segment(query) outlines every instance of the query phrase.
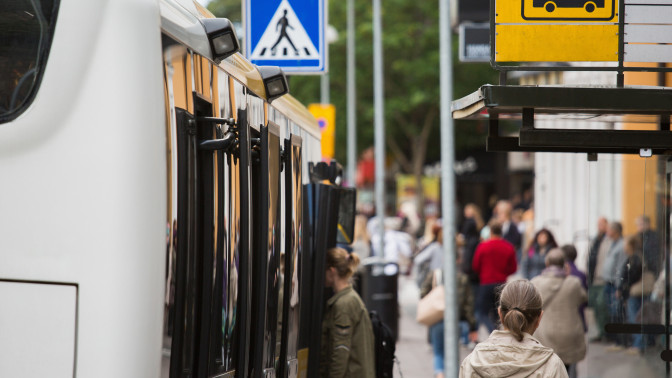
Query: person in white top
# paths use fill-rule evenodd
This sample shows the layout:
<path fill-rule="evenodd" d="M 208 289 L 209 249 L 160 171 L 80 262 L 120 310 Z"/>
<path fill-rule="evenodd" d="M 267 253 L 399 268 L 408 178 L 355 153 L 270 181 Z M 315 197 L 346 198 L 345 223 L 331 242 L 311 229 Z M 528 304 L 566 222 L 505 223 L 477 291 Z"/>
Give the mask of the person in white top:
<path fill-rule="evenodd" d="M 532 335 L 539 326 L 542 316 L 542 300 L 540 294 L 528 280 L 518 280 L 507 283 L 501 293 L 498 311 L 501 322 L 501 330 L 494 330 L 487 340 L 478 344 L 472 353 L 465 358 L 460 367 L 459 378 L 503 377 L 568 378 L 567 370 L 561 359 L 555 354 L 551 348 L 544 346 L 536 339 Z"/>

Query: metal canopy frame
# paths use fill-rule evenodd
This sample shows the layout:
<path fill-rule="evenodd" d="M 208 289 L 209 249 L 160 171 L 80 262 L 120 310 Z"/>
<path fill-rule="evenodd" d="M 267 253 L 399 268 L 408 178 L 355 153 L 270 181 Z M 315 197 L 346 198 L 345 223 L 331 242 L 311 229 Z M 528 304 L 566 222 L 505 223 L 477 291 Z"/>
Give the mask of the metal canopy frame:
<path fill-rule="evenodd" d="M 652 154 L 663 155 L 672 155 L 672 134 L 670 130 L 670 117 L 672 113 L 672 90 L 658 87 L 624 87 L 518 86 L 484 85 L 475 92 L 452 103 L 452 112 L 454 119 L 480 119 L 489 121 L 489 133 L 486 145 L 486 151 L 517 151 L 630 154 L 640 154 L 642 149 L 650 149 Z M 535 116 L 543 114 L 576 116 L 576 120 L 583 119 L 588 115 L 602 116 L 607 115 L 621 116 L 638 115 L 657 116 L 658 130 L 543 129 L 535 127 Z M 503 118 L 522 119 L 522 124 L 518 137 L 500 136 L 499 127 L 500 116 Z"/>

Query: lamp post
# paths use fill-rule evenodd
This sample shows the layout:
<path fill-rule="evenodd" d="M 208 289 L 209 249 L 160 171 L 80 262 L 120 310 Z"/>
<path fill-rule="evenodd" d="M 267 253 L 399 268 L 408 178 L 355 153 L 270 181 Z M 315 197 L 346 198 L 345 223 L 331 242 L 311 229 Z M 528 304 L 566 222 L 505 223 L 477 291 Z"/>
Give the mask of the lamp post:
<path fill-rule="evenodd" d="M 458 316 L 456 294 L 457 278 L 456 280 L 455 247 L 453 241 L 455 237 L 455 213 L 454 209 L 455 189 L 455 183 L 453 167 L 454 163 L 454 127 L 451 112 L 453 78 L 452 73 L 452 64 L 450 12 L 449 0 L 439 0 L 440 60 L 441 147 L 441 171 L 442 183 L 441 187 L 442 211 L 444 266 L 445 307 L 444 316 L 444 374 L 446 378 L 457 378 L 459 373 L 458 322 Z"/>
<path fill-rule="evenodd" d="M 374 125 L 375 141 L 374 145 L 375 149 L 375 194 L 376 212 L 379 223 L 380 243 L 379 241 L 378 249 L 382 255 L 379 257 L 384 257 L 384 236 L 385 232 L 384 228 L 385 208 L 384 196 L 385 188 L 385 176 L 384 169 L 385 149 L 384 116 L 383 79 L 382 33 L 381 18 L 381 0 L 373 0 L 373 36 L 374 58 Z"/>
<path fill-rule="evenodd" d="M 348 0 L 347 9 L 347 103 L 347 128 L 348 132 L 347 143 L 347 178 L 350 185 L 355 186 L 356 150 L 356 114 L 355 110 L 356 103 L 355 70 L 355 32 L 354 24 L 355 20 L 354 9 L 354 0 Z"/>

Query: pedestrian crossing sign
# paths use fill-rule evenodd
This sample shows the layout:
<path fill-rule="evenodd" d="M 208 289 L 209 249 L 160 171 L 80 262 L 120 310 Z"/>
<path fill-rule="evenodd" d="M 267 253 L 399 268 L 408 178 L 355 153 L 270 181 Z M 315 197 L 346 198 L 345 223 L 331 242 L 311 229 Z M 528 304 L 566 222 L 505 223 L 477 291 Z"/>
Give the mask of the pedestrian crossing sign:
<path fill-rule="evenodd" d="M 326 73 L 325 24 L 326 26 L 325 0 L 245 0 L 245 55 L 253 64 L 280 66 L 286 73 Z"/>

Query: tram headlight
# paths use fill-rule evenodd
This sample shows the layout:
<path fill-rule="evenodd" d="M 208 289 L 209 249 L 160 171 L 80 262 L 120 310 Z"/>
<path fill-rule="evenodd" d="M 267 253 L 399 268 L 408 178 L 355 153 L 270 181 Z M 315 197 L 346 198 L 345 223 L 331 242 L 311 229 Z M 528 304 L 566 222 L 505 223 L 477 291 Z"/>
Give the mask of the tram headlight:
<path fill-rule="evenodd" d="M 289 86 L 285 75 L 281 68 L 276 66 L 258 66 L 257 68 L 262 78 L 266 92 L 267 97 L 267 101 L 271 102 L 273 100 L 285 94 L 289 93 Z"/>
<path fill-rule="evenodd" d="M 218 64 L 224 59 L 237 52 L 240 50 L 240 45 L 233 25 L 230 20 L 223 18 L 207 18 L 201 20 L 208 38 L 214 61 Z"/>

